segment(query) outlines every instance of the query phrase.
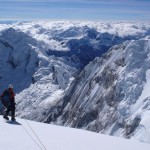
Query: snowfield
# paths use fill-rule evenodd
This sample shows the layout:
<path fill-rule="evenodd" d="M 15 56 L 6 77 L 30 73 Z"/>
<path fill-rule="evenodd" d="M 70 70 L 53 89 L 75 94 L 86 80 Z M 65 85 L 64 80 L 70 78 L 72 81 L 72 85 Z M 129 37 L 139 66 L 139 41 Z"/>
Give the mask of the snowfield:
<path fill-rule="evenodd" d="M 74 129 L 70 128 L 51 125 L 29 121 L 17 118 L 17 123 L 8 122 L 3 119 L 1 115 L 0 117 L 0 149 L 3 150 L 101 150 L 99 149 L 106 150 L 134 150 L 132 149 L 139 150 L 148 150 L 150 149 L 150 145 L 148 144 L 144 144 L 134 140 L 128 140 L 122 139 L 115 137 L 108 136 L 95 133 L 78 129 Z M 35 133 L 39 137 L 39 141 L 37 138 L 33 132 L 32 132 L 31 127 Z"/>

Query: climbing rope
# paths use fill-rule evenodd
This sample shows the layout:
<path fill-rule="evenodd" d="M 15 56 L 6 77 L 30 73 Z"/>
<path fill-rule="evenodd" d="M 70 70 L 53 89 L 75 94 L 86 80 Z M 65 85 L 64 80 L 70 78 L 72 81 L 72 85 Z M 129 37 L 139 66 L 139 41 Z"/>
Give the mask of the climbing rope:
<path fill-rule="evenodd" d="M 26 129 L 26 128 L 22 126 L 22 127 L 28 135 L 34 142 L 41 150 L 43 150 L 43 149 L 36 141 L 32 136 L 30 133 L 29 135 L 29 133 Z"/>
<path fill-rule="evenodd" d="M 44 150 L 47 150 L 43 143 L 37 135 L 33 129 L 27 121 L 25 118 L 25 120 L 26 122 L 29 127 L 35 136 L 42 146 L 43 146 Z M 42 148 L 42 150 L 43 150 L 43 149 Z"/>

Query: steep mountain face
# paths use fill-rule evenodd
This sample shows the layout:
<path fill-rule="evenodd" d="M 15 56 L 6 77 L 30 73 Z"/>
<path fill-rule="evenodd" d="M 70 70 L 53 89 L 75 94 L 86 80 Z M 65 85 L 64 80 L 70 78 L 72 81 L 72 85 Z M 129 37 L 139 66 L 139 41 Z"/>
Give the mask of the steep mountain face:
<path fill-rule="evenodd" d="M 1 58 L 0 56 L 2 63 L 0 63 L 1 69 L 1 78 L 0 82 L 1 86 L 1 90 L 0 91 L 4 90 L 9 83 L 12 83 L 14 86 L 16 90 L 16 92 L 20 92 L 25 88 L 29 87 L 32 81 L 32 76 L 35 71 L 35 69 L 38 65 L 38 61 L 37 54 L 33 49 L 30 44 L 26 44 L 26 42 L 32 41 L 32 38 L 31 38 L 20 32 L 16 32 L 14 29 L 10 29 L 4 33 L 4 36 L 9 36 L 10 40 L 11 38 L 11 42 L 8 40 L 6 40 L 7 37 L 4 39 L 2 35 L 0 38 L 1 49 L 0 47 Z M 17 87 L 16 85 L 17 82 Z"/>
<path fill-rule="evenodd" d="M 146 142 L 150 142 L 150 133 L 149 126 L 150 128 L 150 123 L 145 121 L 147 117 L 150 117 L 149 113 L 150 107 L 150 96 L 149 92 L 150 78 L 150 39 L 144 40 L 128 41 L 120 45 L 112 47 L 109 51 L 100 58 L 96 58 L 85 67 L 79 76 L 75 79 L 66 93 L 66 95 L 63 99 L 50 114 L 45 122 L 85 129 L 97 132 L 113 135 L 119 136 L 123 136 L 129 138 L 133 137 Z"/>
<path fill-rule="evenodd" d="M 53 101 L 56 103 L 60 96 L 62 97 L 63 92 L 68 86 L 73 78 L 73 74 L 77 72 L 77 69 L 71 64 L 73 64 L 70 60 L 63 58 L 58 58 L 54 56 L 47 56 L 46 52 L 39 46 L 37 41 L 31 37 L 24 33 L 11 28 L 2 32 L 0 39 L 0 56 L 2 56 L 0 60 L 0 64 L 1 68 L 0 73 L 1 79 L 0 77 L 1 90 L 0 88 L 1 93 L 10 83 L 14 85 L 14 89 L 17 95 L 16 96 L 17 105 L 19 109 L 17 114 L 23 117 L 29 115 L 31 120 L 36 118 L 40 120 L 43 117 Z M 52 98 L 47 100 L 50 96 Z"/>
<path fill-rule="evenodd" d="M 65 29 L 64 27 L 65 23 L 60 24 L 56 23 L 47 24 L 47 27 L 43 22 L 35 23 L 26 23 L 4 24 L 0 25 L 0 36 L 1 42 L 0 57 L 2 62 L 0 63 L 1 68 L 0 72 L 1 76 L 0 81 L 1 88 L 0 89 L 0 94 L 10 83 L 14 85 L 14 89 L 16 94 L 17 108 L 17 115 L 31 119 L 40 121 L 44 119 L 46 114 L 47 116 L 51 110 L 58 102 L 63 96 L 64 91 L 68 88 L 70 84 L 78 72 L 80 72 L 82 68 L 97 56 L 100 56 L 104 53 L 113 45 L 118 44 L 123 42 L 123 38 L 109 33 L 102 33 L 97 31 L 97 29 L 86 25 L 74 24 L 70 26 Z M 57 25 L 57 28 L 54 26 Z"/>

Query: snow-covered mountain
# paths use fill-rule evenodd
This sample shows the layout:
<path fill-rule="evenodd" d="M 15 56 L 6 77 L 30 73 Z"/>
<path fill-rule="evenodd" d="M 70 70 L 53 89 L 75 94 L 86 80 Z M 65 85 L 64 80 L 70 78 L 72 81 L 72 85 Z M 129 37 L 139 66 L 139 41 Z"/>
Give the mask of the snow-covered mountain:
<path fill-rule="evenodd" d="M 36 40 L 21 31 L 17 31 L 12 28 L 8 28 L 10 29 L 3 31 L 0 40 L 0 55 L 1 53 L 0 66 L 1 66 L 0 71 L 1 78 L 0 79 L 1 88 L 0 91 L 2 92 L 10 83 L 14 85 L 14 89 L 17 94 L 16 97 L 18 104 L 19 112 L 23 115 L 27 115 L 28 113 L 33 117 L 29 119 L 37 118 L 37 116 L 41 118 L 37 112 L 38 111 L 42 115 L 46 110 L 46 106 L 48 110 L 53 100 L 56 102 L 59 97 L 67 87 L 70 83 L 73 78 L 73 74 L 77 72 L 77 70 L 74 66 L 74 62 L 66 58 L 58 58 L 54 56 L 48 56 L 45 52 L 38 44 Z M 47 103 L 47 98 L 51 98 Z M 35 115 L 29 111 L 34 111 Z M 24 109 L 24 113 L 20 112 Z M 40 107 L 40 102 L 41 104 L 42 107 Z"/>
<path fill-rule="evenodd" d="M 142 120 L 145 116 L 143 110 L 146 110 L 146 116 L 147 114 L 149 100 L 143 100 L 147 97 L 140 98 L 141 93 L 144 92 L 144 87 L 148 85 L 148 73 L 149 64 L 148 60 L 149 48 L 150 23 L 124 22 L 87 22 L 55 21 L 51 22 L 47 21 L 40 21 L 38 22 L 21 22 L 6 24 L 0 24 L 0 92 L 7 88 L 8 84 L 13 84 L 16 93 L 17 111 L 17 115 L 23 118 L 27 118 L 31 120 L 41 121 L 80 128 L 113 135 L 129 137 L 133 135 L 142 141 L 150 142 L 149 134 L 150 132 L 141 127 L 143 125 L 149 130 L 146 126 L 147 122 L 142 124 Z M 147 36 L 147 40 L 138 40 Z M 141 135 L 135 132 L 137 128 Z M 143 103 L 138 105 L 136 102 Z M 0 110 L 2 109 L 2 105 L 0 105 Z M 146 139 L 142 140 L 145 135 Z M 110 47 L 111 49 L 107 52 Z"/>
<path fill-rule="evenodd" d="M 142 36 L 148 34 L 149 28 L 147 24 L 143 25 L 139 24 L 137 30 L 132 24 L 128 24 L 128 30 L 134 29 L 133 35 L 129 32 L 128 36 L 124 35 L 119 35 L 118 29 L 115 23 L 113 28 L 109 23 L 99 23 L 70 22 L 66 21 L 56 22 L 41 21 L 39 22 L 34 22 L 24 23 L 22 22 L 5 24 L 4 21 L 0 26 L 0 73 L 0 86 L 1 84 L 0 92 L 2 92 L 8 85 L 10 83 L 14 85 L 15 92 L 17 93 L 16 98 L 18 104 L 17 111 L 19 116 L 28 116 L 28 118 L 33 119 L 40 120 L 44 118 L 51 108 L 51 105 L 58 102 L 62 96 L 65 89 L 69 86 L 71 82 L 78 73 L 83 67 L 97 56 L 101 56 L 105 52 L 113 45 L 122 43 L 125 39 L 132 35 L 136 39 L 138 32 Z M 123 24 L 120 24 L 121 28 L 123 28 Z M 109 32 L 115 30 L 115 34 L 111 32 Z M 109 26 L 110 28 L 106 30 Z"/>
<path fill-rule="evenodd" d="M 134 149 L 139 150 L 143 149 L 145 150 L 149 150 L 150 146 L 149 144 L 140 143 L 140 142 L 133 140 L 127 140 L 108 136 L 81 130 L 77 129 L 74 129 L 63 127 L 34 122 L 17 118 L 17 122 L 5 122 L 0 115 L 0 129 L 1 133 L 0 140 L 0 149 L 3 150 L 51 150 L 49 149 L 56 150 L 97 150 L 101 149 L 110 150 L 121 150 L 119 149 L 126 150 L 126 149 L 130 150 Z"/>
<path fill-rule="evenodd" d="M 112 135 L 121 136 L 129 138 L 136 138 L 142 141 L 146 142 L 150 142 L 150 123 L 148 118 L 150 117 L 150 51 L 150 39 L 142 39 L 140 40 L 126 41 L 125 43 L 113 47 L 105 54 L 100 58 L 96 58 L 85 67 L 79 76 L 75 79 L 71 85 L 62 101 L 57 106 L 50 114 L 46 121 L 47 122 L 52 122 L 56 124 L 80 128 Z"/>

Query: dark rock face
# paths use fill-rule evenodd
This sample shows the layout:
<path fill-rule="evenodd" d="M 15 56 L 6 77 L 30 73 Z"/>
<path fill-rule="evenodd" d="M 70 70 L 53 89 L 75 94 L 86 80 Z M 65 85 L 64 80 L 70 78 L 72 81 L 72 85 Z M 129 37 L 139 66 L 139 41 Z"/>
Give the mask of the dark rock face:
<path fill-rule="evenodd" d="M 126 124 L 124 128 L 125 128 L 124 137 L 129 138 L 133 136 L 134 132 L 137 128 L 138 127 L 141 120 L 142 119 L 138 116 L 137 116 L 132 120 L 133 121 L 129 123 L 131 124 Z"/>
<path fill-rule="evenodd" d="M 51 122 L 62 125 L 71 126 L 77 128 L 81 128 L 97 132 L 99 132 L 105 129 L 115 122 L 117 119 L 117 115 L 116 111 L 115 111 L 118 105 L 120 95 L 118 93 L 116 89 L 117 83 L 117 81 L 119 77 L 115 69 L 116 68 L 124 65 L 123 56 L 115 60 L 114 65 L 114 69 L 110 64 L 106 65 L 103 64 L 107 63 L 107 60 L 111 58 L 113 54 L 110 49 L 110 52 L 106 54 L 103 55 L 102 58 L 97 58 L 91 63 L 87 66 L 84 69 L 71 85 L 69 89 L 66 93 L 66 95 L 58 105 L 52 111 L 45 122 L 49 123 Z M 97 69 L 100 68 L 102 69 Z M 91 69 L 92 71 L 89 70 Z"/>

